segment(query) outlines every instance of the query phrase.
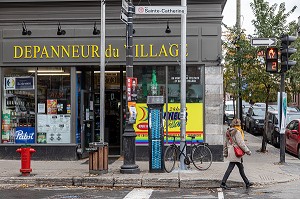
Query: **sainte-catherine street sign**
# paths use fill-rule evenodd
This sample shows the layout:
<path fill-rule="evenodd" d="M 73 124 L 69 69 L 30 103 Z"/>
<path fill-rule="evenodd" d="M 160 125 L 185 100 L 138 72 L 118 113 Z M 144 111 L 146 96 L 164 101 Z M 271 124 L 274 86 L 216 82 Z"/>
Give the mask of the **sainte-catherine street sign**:
<path fill-rule="evenodd" d="M 165 14 L 170 15 L 187 14 L 187 7 L 185 6 L 135 6 L 135 14 L 155 14 L 153 15 Z"/>
<path fill-rule="evenodd" d="M 276 38 L 251 38 L 251 46 L 276 46 Z"/>

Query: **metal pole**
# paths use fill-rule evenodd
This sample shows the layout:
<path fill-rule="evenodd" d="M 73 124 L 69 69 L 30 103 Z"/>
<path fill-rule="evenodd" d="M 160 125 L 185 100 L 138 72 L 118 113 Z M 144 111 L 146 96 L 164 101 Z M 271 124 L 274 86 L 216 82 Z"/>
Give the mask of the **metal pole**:
<path fill-rule="evenodd" d="M 165 120 L 166 134 L 166 144 L 168 144 L 168 135 L 169 137 L 168 132 L 168 124 L 169 122 L 168 117 L 169 119 L 168 114 L 168 109 L 169 111 L 168 106 L 168 100 L 167 100 L 166 101 L 166 111 L 167 115 Z M 165 82 L 165 87 L 168 88 L 168 80 L 169 68 L 170 67 L 166 66 L 166 71 L 165 75 L 166 74 L 165 81 L 166 83 Z M 167 99 L 169 98 L 168 93 L 169 92 L 165 92 L 165 95 L 166 99 Z"/>
<path fill-rule="evenodd" d="M 126 83 L 126 124 L 123 136 L 124 158 L 124 162 L 120 170 L 121 173 L 132 174 L 139 173 L 140 171 L 139 167 L 135 164 L 136 154 L 136 147 L 135 142 L 136 134 L 133 128 L 133 124 L 128 123 L 129 117 L 129 111 L 128 102 L 127 89 L 128 91 L 127 85 L 127 81 Z M 132 0 L 128 1 L 129 6 L 128 9 L 128 21 L 126 27 L 126 79 L 130 77 L 133 77 L 133 19 L 134 7 L 132 3 Z"/>
<path fill-rule="evenodd" d="M 278 126 L 282 127 L 281 123 L 282 124 L 283 123 L 282 118 L 282 111 L 283 109 L 282 105 L 283 97 L 283 92 L 285 92 L 285 84 L 284 86 L 285 73 L 283 72 L 281 72 L 280 90 L 280 108 L 279 117 L 280 125 Z M 280 130 L 280 163 L 285 163 L 285 134 L 283 130 L 281 128 Z"/>
<path fill-rule="evenodd" d="M 241 88 L 241 70 L 240 61 L 239 59 L 237 64 L 238 70 L 237 69 L 238 75 L 238 99 L 236 103 L 237 117 L 238 118 L 241 120 L 242 120 L 242 105 Z M 241 18 L 241 4 L 240 0 L 237 0 L 236 2 L 237 6 L 236 9 L 237 16 L 236 14 L 236 22 L 238 38 L 240 39 L 241 29 L 241 24 L 240 26 Z M 239 56 L 240 51 L 240 47 L 237 47 L 237 52 Z"/>
<path fill-rule="evenodd" d="M 186 28 L 187 18 L 186 13 L 182 14 L 181 15 L 181 90 L 180 95 L 181 93 L 180 113 L 180 122 L 181 120 L 180 127 L 180 150 L 182 151 L 184 147 L 186 139 Z M 180 157 L 180 169 L 182 170 L 186 170 L 186 166 L 184 163 L 184 157 L 182 154 Z M 186 0 L 181 0 L 181 6 L 187 6 L 187 4 Z M 183 153 L 186 154 L 186 147 Z"/>
<path fill-rule="evenodd" d="M 102 143 L 104 142 L 104 138 L 105 120 L 105 44 L 105 1 L 103 0 L 101 2 L 101 34 L 100 61 L 100 142 Z"/>

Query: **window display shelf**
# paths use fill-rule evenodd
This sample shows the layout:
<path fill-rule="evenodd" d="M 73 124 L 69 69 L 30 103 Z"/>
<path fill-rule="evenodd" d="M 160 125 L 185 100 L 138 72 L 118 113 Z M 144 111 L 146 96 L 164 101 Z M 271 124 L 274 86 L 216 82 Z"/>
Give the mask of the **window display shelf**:
<path fill-rule="evenodd" d="M 4 117 L 2 131 L 2 143 L 20 143 L 25 135 L 30 137 L 34 134 L 35 120 L 35 114 L 34 109 L 35 111 L 34 90 L 7 90 L 4 94 L 4 107 L 5 113 L 1 116 Z M 34 139 L 30 140 L 34 142 Z"/>
<path fill-rule="evenodd" d="M 34 93 L 26 91 L 15 91 L 9 90 L 5 92 L 6 107 L 7 109 L 14 110 L 17 112 L 23 112 L 30 111 L 34 111 L 35 108 Z"/>

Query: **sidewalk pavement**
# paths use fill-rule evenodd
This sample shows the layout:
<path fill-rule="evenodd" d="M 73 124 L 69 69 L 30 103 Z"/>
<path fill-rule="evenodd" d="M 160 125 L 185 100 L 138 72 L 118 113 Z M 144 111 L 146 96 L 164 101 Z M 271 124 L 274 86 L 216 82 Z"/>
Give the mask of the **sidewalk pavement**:
<path fill-rule="evenodd" d="M 123 160 L 120 158 L 108 165 L 108 172 L 105 174 L 94 175 L 89 173 L 89 168 L 88 159 L 73 161 L 32 161 L 31 164 L 32 171 L 30 176 L 22 176 L 19 170 L 21 166 L 20 160 L 0 160 L 0 184 L 12 184 L 24 186 L 93 186 L 116 187 L 144 187 L 195 188 L 210 188 L 219 187 L 222 178 L 228 166 L 228 162 L 213 162 L 210 168 L 205 171 L 199 171 L 192 166 L 190 170 L 181 170 L 177 169 L 171 173 L 149 173 L 149 162 L 145 161 L 137 161 L 136 163 L 142 171 L 138 174 L 120 174 L 120 168 L 123 164 Z M 267 146 L 268 152 L 264 153 L 255 152 L 261 147 L 261 138 L 245 133 L 245 140 L 252 152 L 251 156 L 245 156 L 244 161 L 245 172 L 250 181 L 254 183 L 254 186 L 292 181 L 300 179 L 300 160 L 293 156 L 286 154 L 286 164 L 278 164 L 280 157 L 280 150 L 270 145 Z M 232 187 L 245 186 L 239 174 L 236 166 L 228 180 L 228 185 Z"/>

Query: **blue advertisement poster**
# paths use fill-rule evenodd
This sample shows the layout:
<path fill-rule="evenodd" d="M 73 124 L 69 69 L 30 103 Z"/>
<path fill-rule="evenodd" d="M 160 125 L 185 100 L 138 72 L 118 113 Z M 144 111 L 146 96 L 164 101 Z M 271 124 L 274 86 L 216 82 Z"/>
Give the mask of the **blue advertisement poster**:
<path fill-rule="evenodd" d="M 16 81 L 15 84 L 16 84 L 15 86 L 17 90 L 21 90 L 34 89 L 34 78 L 32 77 L 16 77 Z"/>
<path fill-rule="evenodd" d="M 30 90 L 34 89 L 34 77 L 6 77 L 4 78 L 5 86 L 5 90 Z"/>
<path fill-rule="evenodd" d="M 22 144 L 28 144 L 26 143 L 34 144 L 35 142 L 35 127 L 16 127 L 15 142 L 15 143 Z"/>

